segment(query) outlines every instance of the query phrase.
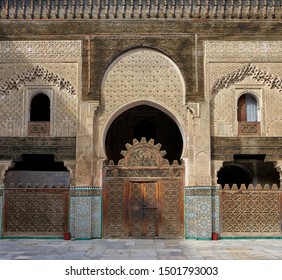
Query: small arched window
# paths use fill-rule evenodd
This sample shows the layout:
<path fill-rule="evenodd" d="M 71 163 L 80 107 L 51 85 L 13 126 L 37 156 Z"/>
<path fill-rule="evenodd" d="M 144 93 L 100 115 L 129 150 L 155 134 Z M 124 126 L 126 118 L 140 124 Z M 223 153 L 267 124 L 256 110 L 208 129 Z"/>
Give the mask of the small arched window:
<path fill-rule="evenodd" d="M 44 93 L 40 93 L 36 95 L 35 95 L 32 100 L 31 102 L 30 111 L 30 121 L 33 122 L 44 122 L 42 121 L 50 122 L 50 101 L 49 97 L 45 94 Z"/>
<path fill-rule="evenodd" d="M 238 121 L 255 122 L 259 121 L 258 120 L 258 116 L 257 111 L 258 110 L 257 105 L 257 101 L 252 95 L 248 94 L 244 94 L 239 98 L 238 103 Z"/>
<path fill-rule="evenodd" d="M 259 135 L 260 133 L 260 124 L 258 118 L 258 106 L 256 98 L 252 95 L 247 93 L 248 94 L 244 94 L 239 98 L 238 102 L 237 113 L 238 121 L 239 135 Z"/>

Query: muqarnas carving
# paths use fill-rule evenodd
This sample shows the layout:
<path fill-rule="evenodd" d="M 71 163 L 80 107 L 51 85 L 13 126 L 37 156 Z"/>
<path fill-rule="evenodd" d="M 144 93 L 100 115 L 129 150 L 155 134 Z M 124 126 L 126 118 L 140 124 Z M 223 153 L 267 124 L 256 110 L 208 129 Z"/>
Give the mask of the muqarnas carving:
<path fill-rule="evenodd" d="M 18 90 L 22 88 L 22 86 L 38 77 L 42 78 L 42 79 L 54 84 L 61 90 L 62 89 L 66 89 L 66 90 L 69 94 L 74 95 L 76 94 L 74 87 L 72 86 L 70 82 L 49 71 L 43 67 L 39 66 L 37 66 L 27 71 L 22 74 L 23 75 L 18 75 L 16 78 L 12 78 L 3 85 L 0 88 L 0 96 L 4 97 L 11 92 L 12 89 L 18 89 Z"/>

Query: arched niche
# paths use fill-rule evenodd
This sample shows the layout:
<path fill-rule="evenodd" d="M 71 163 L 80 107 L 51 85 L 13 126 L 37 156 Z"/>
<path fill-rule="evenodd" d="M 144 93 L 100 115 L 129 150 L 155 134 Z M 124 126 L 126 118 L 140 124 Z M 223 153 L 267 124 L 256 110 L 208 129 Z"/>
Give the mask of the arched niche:
<path fill-rule="evenodd" d="M 183 150 L 183 141 L 181 132 L 178 126 L 171 117 L 162 111 L 154 107 L 146 105 L 139 105 L 129 109 L 120 114 L 117 118 L 113 120 L 107 131 L 105 142 L 105 148 L 107 156 L 107 159 L 112 160 L 116 163 L 122 158 L 120 151 L 124 149 L 126 144 L 130 142 L 135 138 L 139 141 L 144 137 L 148 142 L 151 138 L 157 143 L 162 144 L 162 148 L 167 152 L 166 158 L 171 162 L 175 160 L 180 161 Z"/>

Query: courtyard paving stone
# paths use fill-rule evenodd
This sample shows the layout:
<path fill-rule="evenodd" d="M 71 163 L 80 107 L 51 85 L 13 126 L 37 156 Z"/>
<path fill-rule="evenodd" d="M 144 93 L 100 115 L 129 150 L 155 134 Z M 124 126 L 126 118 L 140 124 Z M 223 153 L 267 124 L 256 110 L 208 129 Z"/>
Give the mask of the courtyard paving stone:
<path fill-rule="evenodd" d="M 257 260 L 261 259 L 268 260 L 282 260 L 282 240 L 228 240 L 208 241 L 186 240 L 140 239 L 128 239 L 82 240 L 69 241 L 61 240 L 31 239 L 0 239 L 0 260 L 26 260 L 30 259 L 37 260 L 99 260 L 139 260 L 176 260 L 180 259 L 201 260 L 233 260 L 238 259 L 249 260 Z"/>

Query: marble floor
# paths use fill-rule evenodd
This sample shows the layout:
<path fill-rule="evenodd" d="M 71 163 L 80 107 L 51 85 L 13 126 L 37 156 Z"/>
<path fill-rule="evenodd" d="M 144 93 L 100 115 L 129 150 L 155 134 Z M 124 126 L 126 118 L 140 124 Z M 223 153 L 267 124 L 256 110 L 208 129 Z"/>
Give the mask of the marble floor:
<path fill-rule="evenodd" d="M 255 240 L 251 239 L 243 240 L 227 240 L 209 241 L 187 240 L 139 239 L 125 239 L 81 240 L 68 241 L 64 240 L 36 239 L 0 239 L 0 260 L 93 260 L 97 259 L 104 260 L 188 260 L 282 260 L 282 239 L 271 239 L 265 240 L 261 239 Z"/>

